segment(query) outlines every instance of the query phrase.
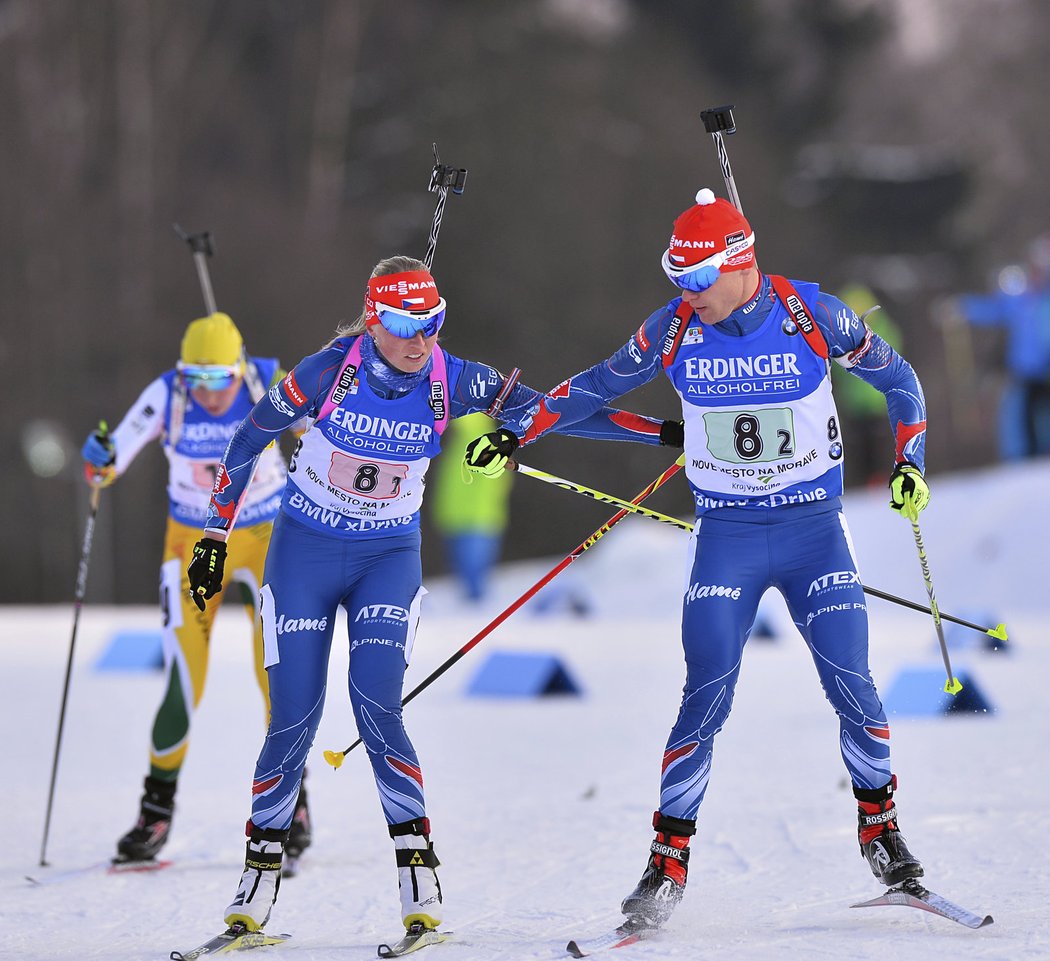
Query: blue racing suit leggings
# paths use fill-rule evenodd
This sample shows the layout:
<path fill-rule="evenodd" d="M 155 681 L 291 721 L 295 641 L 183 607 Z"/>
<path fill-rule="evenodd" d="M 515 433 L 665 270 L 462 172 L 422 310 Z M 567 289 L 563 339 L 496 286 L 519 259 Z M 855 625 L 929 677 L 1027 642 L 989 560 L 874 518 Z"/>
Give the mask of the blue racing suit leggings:
<path fill-rule="evenodd" d="M 662 766 L 660 810 L 665 816 L 695 820 L 708 783 L 712 759 L 712 741 L 730 713 L 744 647 L 754 623 L 760 599 L 769 586 L 780 590 L 794 621 L 808 645 L 826 696 L 839 718 L 841 755 L 854 785 L 869 789 L 881 788 L 891 780 L 889 734 L 885 713 L 869 672 L 867 612 L 850 536 L 842 512 L 825 503 L 761 511 L 741 510 L 705 515 L 697 522 L 692 566 L 683 606 L 682 634 L 687 671 L 680 713 L 668 739 Z"/>
<path fill-rule="evenodd" d="M 269 679 L 271 707 L 269 726 L 255 769 L 251 821 L 255 828 L 285 830 L 291 823 L 302 774 L 323 711 L 332 638 L 338 607 L 346 609 L 349 647 L 349 694 L 357 725 L 371 764 L 388 825 L 425 817 L 423 779 L 416 754 L 403 726 L 401 705 L 403 681 L 418 621 L 422 589 L 419 530 L 366 540 L 338 538 L 311 530 L 282 513 L 276 522 L 267 557 L 261 599 L 265 664 Z"/>

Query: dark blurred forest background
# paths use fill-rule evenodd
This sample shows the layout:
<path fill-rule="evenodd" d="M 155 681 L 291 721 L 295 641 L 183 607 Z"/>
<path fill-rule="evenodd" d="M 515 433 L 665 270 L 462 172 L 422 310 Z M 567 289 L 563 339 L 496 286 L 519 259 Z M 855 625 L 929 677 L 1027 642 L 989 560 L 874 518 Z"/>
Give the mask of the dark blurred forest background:
<path fill-rule="evenodd" d="M 183 0 L 0 0 L 0 311 L 0 355 L 5 379 L 0 493 L 5 515 L 0 603 L 70 601 L 87 507 L 78 448 L 101 417 L 115 423 L 151 379 L 174 364 L 185 324 L 204 313 L 192 257 L 171 226 L 212 233 L 217 251 L 209 266 L 218 302 L 240 325 L 251 351 L 293 364 L 356 314 L 373 262 L 396 251 L 422 256 L 435 204 L 427 189 L 436 141 L 444 163 L 469 168 L 466 192 L 449 200 L 433 269 L 450 308 L 442 342 L 453 353 L 524 371 L 524 382 L 544 389 L 615 351 L 650 311 L 674 295 L 658 266 L 673 220 L 703 184 L 725 194 L 712 143 L 698 119 L 702 107 L 734 103 L 738 132 L 726 140 L 743 206 L 756 231 L 761 266 L 834 289 L 858 279 L 870 285 L 904 331 L 904 352 L 924 382 L 929 404 L 929 477 L 995 460 L 995 407 L 1001 383 L 1001 344 L 994 334 L 950 334 L 932 321 L 930 305 L 947 293 L 987 289 L 995 272 L 1045 229 L 1050 198 L 1049 5 L 1036 0 L 774 0 L 719 4 L 674 0 Z M 87 599 L 150 603 L 155 597 L 165 511 L 166 460 L 154 444 L 102 498 Z M 609 509 L 523 478 L 516 482 L 505 557 L 561 556 L 601 523 Z M 527 463 L 630 497 L 674 459 L 665 449 L 550 439 L 529 453 Z M 621 403 L 657 416 L 678 416 L 671 386 L 657 381 Z M 651 500 L 656 509 L 688 513 L 686 489 L 677 482 Z M 442 571 L 441 551 L 431 535 L 423 551 L 428 573 Z"/>

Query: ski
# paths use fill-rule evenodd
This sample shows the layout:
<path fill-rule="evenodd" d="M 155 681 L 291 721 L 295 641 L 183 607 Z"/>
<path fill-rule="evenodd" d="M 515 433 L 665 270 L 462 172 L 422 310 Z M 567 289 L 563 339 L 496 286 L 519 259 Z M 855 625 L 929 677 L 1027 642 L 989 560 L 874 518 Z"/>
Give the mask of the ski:
<path fill-rule="evenodd" d="M 108 875 L 117 875 L 133 873 L 152 873 L 172 866 L 175 862 L 171 860 L 152 860 L 128 861 L 106 860 L 82 867 L 68 870 L 47 876 L 25 875 L 25 880 L 35 886 L 47 886 L 95 873 L 104 873 Z"/>
<path fill-rule="evenodd" d="M 437 944 L 449 939 L 453 932 L 442 932 L 435 929 L 428 929 L 420 922 L 414 922 L 408 929 L 404 937 L 392 945 L 379 944 L 376 955 L 380 958 L 395 958 L 418 950 L 430 945 Z"/>
<path fill-rule="evenodd" d="M 193 961 L 201 957 L 247 950 L 282 943 L 290 939 L 291 935 L 285 934 L 271 934 L 261 931 L 249 932 L 244 924 L 237 922 L 225 931 L 186 953 L 172 951 L 168 957 L 173 961 Z"/>
<path fill-rule="evenodd" d="M 878 897 L 851 905 L 852 908 L 883 906 L 905 906 L 915 908 L 935 914 L 973 929 L 980 928 L 993 923 L 992 915 L 982 916 L 962 907 L 923 887 L 917 880 L 909 879 Z"/>
<path fill-rule="evenodd" d="M 645 939 L 659 930 L 641 918 L 628 917 L 622 924 L 608 933 L 585 940 L 570 940 L 566 946 L 566 950 L 573 958 L 583 958 L 599 952 L 625 947 Z"/>

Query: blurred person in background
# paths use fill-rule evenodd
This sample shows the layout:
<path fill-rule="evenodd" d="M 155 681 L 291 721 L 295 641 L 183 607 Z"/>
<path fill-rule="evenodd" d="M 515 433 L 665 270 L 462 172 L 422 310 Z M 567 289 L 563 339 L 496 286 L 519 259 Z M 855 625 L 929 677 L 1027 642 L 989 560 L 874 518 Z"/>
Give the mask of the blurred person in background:
<path fill-rule="evenodd" d="M 882 485 L 885 478 L 887 410 L 885 397 L 862 378 L 855 376 L 839 363 L 832 366 L 832 381 L 835 399 L 842 415 L 843 434 L 849 450 L 849 458 L 844 460 L 845 488 Z M 902 336 L 899 328 L 880 305 L 873 291 L 863 283 L 851 283 L 837 293 L 838 298 L 852 310 L 868 328 L 899 353 L 902 347 Z"/>
<path fill-rule="evenodd" d="M 952 325 L 965 322 L 977 327 L 999 328 L 1006 331 L 1006 366 L 1009 380 L 1001 400 L 999 440 L 1000 456 L 1007 461 L 1050 454 L 1050 232 L 1036 238 L 1029 246 L 1026 266 L 1010 265 L 999 271 L 996 289 L 989 294 L 967 294 L 938 304 L 937 316 L 950 332 Z"/>
<path fill-rule="evenodd" d="M 215 313 L 191 322 L 184 333 L 178 363 L 147 386 L 112 433 L 101 430 L 89 434 L 82 451 L 88 484 L 107 486 L 120 477 L 147 443 L 159 439 L 168 460 L 168 515 L 160 577 L 166 687 L 152 727 L 149 767 L 136 824 L 118 841 L 116 862 L 152 861 L 170 837 L 179 773 L 186 757 L 193 717 L 202 697 L 207 676 L 211 634 L 218 602 L 198 608 L 191 600 L 185 572 L 207 511 L 219 464 L 231 436 L 256 402 L 283 376 L 277 359 L 247 356 L 240 332 L 228 314 Z M 286 468 L 277 444 L 264 453 L 241 512 L 239 529 L 229 544 L 230 561 L 253 632 L 254 670 L 268 716 L 270 707 L 267 678 L 263 663 L 263 639 L 257 605 L 267 547 L 286 482 Z M 296 803 L 294 830 L 297 855 L 311 843 L 311 829 L 305 792 L 301 792 Z"/>
<path fill-rule="evenodd" d="M 508 521 L 511 474 L 506 472 L 493 483 L 473 484 L 469 475 L 464 477 L 459 457 L 450 457 L 438 461 L 431 500 L 433 521 L 444 542 L 446 556 L 467 601 L 474 603 L 481 601 L 487 593 L 490 573 L 499 558 L 503 535 Z M 485 414 L 480 412 L 453 420 L 444 439 L 445 448 L 461 451 L 468 441 L 496 426 L 494 421 Z"/>
<path fill-rule="evenodd" d="M 255 769 L 244 869 L 234 898 L 223 915 L 229 928 L 255 933 L 266 924 L 279 891 L 282 865 L 301 775 L 324 709 L 330 652 L 338 609 L 347 611 L 349 700 L 368 756 L 395 855 L 402 917 L 408 935 L 425 943 L 442 921 L 444 908 L 419 759 L 404 727 L 401 704 L 404 676 L 412 652 L 422 599 L 420 515 L 428 466 L 439 451 L 450 420 L 490 408 L 506 381 L 495 368 L 448 354 L 437 343 L 447 310 L 430 271 L 418 260 L 397 255 L 377 263 L 366 286 L 363 312 L 320 351 L 306 357 L 252 409 L 233 437 L 220 466 L 206 522 L 188 572 L 191 592 L 202 604 L 222 588 L 227 539 L 238 536 L 234 524 L 249 477 L 275 437 L 305 415 L 311 421 L 289 464 L 289 479 L 274 529 L 262 584 L 262 617 L 272 706 L 269 727 Z M 590 418 L 565 429 L 576 436 L 661 443 L 662 422 L 599 406 Z M 519 412 L 537 403 L 541 394 L 519 383 L 508 393 L 504 409 Z"/>
<path fill-rule="evenodd" d="M 859 850 L 877 880 L 891 887 L 924 874 L 898 828 L 889 726 L 868 666 L 868 624 L 865 597 L 841 504 L 843 443 L 828 370 L 833 359 L 885 395 L 890 417 L 885 450 L 892 509 L 912 519 L 929 503 L 929 489 L 923 477 L 926 411 L 922 389 L 912 367 L 840 300 L 817 286 L 760 272 L 751 225 L 734 206 L 704 188 L 677 219 L 661 266 L 680 294 L 650 315 L 615 355 L 568 379 L 523 413 L 507 412 L 499 429 L 467 445 L 466 468 L 485 477 L 502 469 L 520 444 L 536 441 L 556 423 L 561 430 L 608 402 L 666 372 L 682 402 L 687 477 L 697 507 L 691 566 L 683 602 L 682 635 L 687 672 L 680 710 L 663 755 L 659 806 L 652 823 L 656 833 L 641 880 L 620 906 L 632 929 L 661 926 L 684 895 L 692 837 L 711 773 L 713 739 L 728 718 L 746 644 L 763 594 L 770 586 L 779 589 L 812 655 L 824 692 L 839 718 L 839 747 L 857 801 Z M 766 785 L 772 809 L 805 807 L 805 775 L 795 785 Z M 792 740 L 772 715 L 769 736 L 784 747 Z"/>

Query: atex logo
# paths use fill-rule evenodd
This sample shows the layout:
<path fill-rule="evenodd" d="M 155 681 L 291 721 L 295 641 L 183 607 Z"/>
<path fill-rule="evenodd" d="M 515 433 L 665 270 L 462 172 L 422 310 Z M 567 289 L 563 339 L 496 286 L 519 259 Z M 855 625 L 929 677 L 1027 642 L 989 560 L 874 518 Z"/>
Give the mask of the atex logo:
<path fill-rule="evenodd" d="M 361 607 L 355 618 L 356 622 L 382 619 L 400 622 L 406 622 L 409 617 L 409 610 L 399 606 L 386 604 L 374 604 Z"/>
<path fill-rule="evenodd" d="M 840 571 L 826 574 L 812 581 L 806 596 L 808 596 L 828 590 L 842 588 L 860 583 L 860 574 L 855 571 Z"/>

